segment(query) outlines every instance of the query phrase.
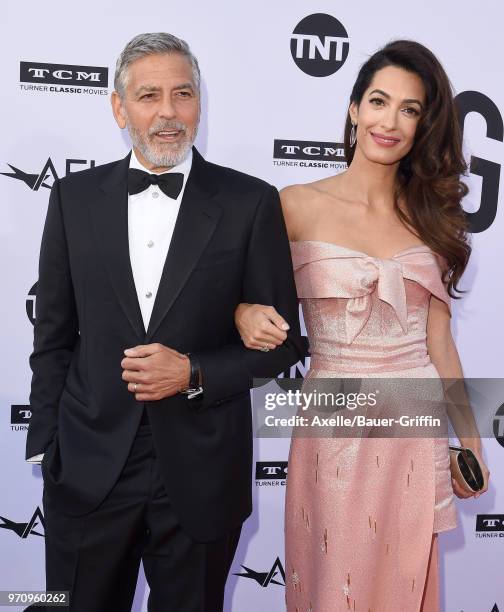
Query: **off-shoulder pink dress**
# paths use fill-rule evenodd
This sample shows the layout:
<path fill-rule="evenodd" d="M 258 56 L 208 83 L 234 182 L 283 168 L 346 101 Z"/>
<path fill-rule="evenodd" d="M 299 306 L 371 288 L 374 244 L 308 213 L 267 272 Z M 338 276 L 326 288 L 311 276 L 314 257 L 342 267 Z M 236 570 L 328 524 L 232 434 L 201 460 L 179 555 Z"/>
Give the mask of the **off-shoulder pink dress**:
<path fill-rule="evenodd" d="M 294 436 L 291 444 L 286 499 L 286 597 L 288 612 L 435 612 L 439 611 L 437 533 L 457 526 L 449 466 L 448 442 L 446 438 L 315 438 Z M 432 295 L 449 304 L 449 297 L 441 279 L 440 260 L 427 246 L 420 245 L 401 251 L 390 259 L 381 259 L 331 243 L 316 241 L 291 242 L 291 247 L 297 290 L 301 302 L 312 355 L 307 379 L 337 377 L 440 378 L 427 353 L 426 333 L 429 304 Z"/>

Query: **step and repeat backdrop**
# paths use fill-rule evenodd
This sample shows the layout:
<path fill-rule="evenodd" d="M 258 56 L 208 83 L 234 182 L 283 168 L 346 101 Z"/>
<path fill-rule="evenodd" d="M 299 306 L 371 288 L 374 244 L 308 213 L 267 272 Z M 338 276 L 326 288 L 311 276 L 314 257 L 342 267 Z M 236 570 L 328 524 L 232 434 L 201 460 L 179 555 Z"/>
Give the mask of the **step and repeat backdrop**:
<path fill-rule="evenodd" d="M 0 259 L 2 286 L 0 305 L 0 589 L 44 589 L 44 529 L 41 470 L 24 462 L 25 437 L 30 417 L 28 402 L 31 374 L 28 365 L 36 308 L 38 253 L 50 188 L 55 178 L 122 157 L 130 150 L 128 135 L 117 128 L 110 109 L 115 59 L 127 41 L 141 31 L 169 31 L 189 41 L 202 69 L 202 119 L 196 146 L 207 159 L 260 177 L 280 187 L 310 181 L 344 170 L 342 135 L 350 91 L 360 65 L 377 48 L 394 38 L 413 38 L 428 46 L 442 61 L 455 87 L 464 125 L 465 148 L 471 171 L 467 179 L 471 191 L 463 204 L 470 215 L 474 253 L 464 279 L 465 297 L 454 305 L 453 332 L 467 377 L 503 378 L 504 246 L 504 215 L 500 181 L 504 152 L 504 86 L 502 74 L 504 6 L 499 1 L 429 0 L 411 5 L 397 0 L 384 3 L 286 0 L 243 2 L 193 0 L 188 3 L 170 0 L 67 3 L 8 2 L 3 5 L 1 46 L 4 134 L 0 142 Z M 504 612 L 504 398 L 494 398 L 494 436 L 484 440 L 484 450 L 493 476 L 490 490 L 482 499 L 458 502 L 459 528 L 440 537 L 443 611 L 450 612 Z M 287 439 L 257 439 L 254 444 L 254 513 L 246 524 L 228 583 L 225 610 L 235 612 L 280 611 L 284 609 L 283 509 L 288 447 Z M 146 610 L 148 587 L 140 575 L 134 610 Z M 303 376 L 309 362 L 296 364 L 285 376 Z"/>

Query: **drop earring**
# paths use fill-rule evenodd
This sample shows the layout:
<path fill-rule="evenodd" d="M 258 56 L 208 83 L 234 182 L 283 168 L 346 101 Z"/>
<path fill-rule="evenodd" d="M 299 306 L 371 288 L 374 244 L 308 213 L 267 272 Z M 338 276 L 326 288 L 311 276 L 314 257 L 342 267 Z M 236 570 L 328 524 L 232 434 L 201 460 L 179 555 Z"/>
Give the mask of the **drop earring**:
<path fill-rule="evenodd" d="M 357 124 L 356 124 L 352 122 L 352 126 L 349 138 L 349 144 L 352 149 L 355 145 L 357 138 Z"/>

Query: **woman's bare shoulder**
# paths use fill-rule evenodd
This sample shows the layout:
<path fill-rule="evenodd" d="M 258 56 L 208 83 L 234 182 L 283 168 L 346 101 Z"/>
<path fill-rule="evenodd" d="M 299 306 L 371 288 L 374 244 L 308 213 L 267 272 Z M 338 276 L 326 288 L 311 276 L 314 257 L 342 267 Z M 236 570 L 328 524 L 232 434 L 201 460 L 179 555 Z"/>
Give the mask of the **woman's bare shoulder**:
<path fill-rule="evenodd" d="M 303 228 L 310 226 L 313 219 L 323 207 L 327 205 L 327 200 L 333 190 L 336 177 L 328 178 L 304 184 L 297 184 L 286 187 L 280 191 L 280 195 L 282 207 L 289 235 L 291 240 L 300 235 Z"/>
<path fill-rule="evenodd" d="M 311 184 L 297 184 L 286 187 L 280 191 L 280 196 L 282 208 L 290 240 L 295 240 L 300 230 L 305 224 L 312 208 L 315 194 Z"/>
<path fill-rule="evenodd" d="M 331 177 L 330 179 L 324 179 L 304 184 L 296 184 L 285 187 L 280 192 L 282 204 L 290 208 L 291 206 L 302 207 L 307 205 L 312 206 L 314 201 L 320 199 L 328 189 L 335 177 Z"/>
<path fill-rule="evenodd" d="M 307 184 L 296 184 L 287 186 L 280 191 L 280 195 L 282 200 L 289 202 L 294 201 L 302 201 L 306 198 L 311 196 L 313 191 L 312 182 Z"/>
<path fill-rule="evenodd" d="M 282 203 L 282 207 L 289 212 L 292 210 L 302 210 L 306 208 L 313 210 L 314 206 L 324 206 L 329 200 L 333 201 L 335 197 L 338 198 L 339 184 L 339 177 L 335 176 L 304 184 L 297 184 L 286 187 L 280 191 L 280 195 Z"/>

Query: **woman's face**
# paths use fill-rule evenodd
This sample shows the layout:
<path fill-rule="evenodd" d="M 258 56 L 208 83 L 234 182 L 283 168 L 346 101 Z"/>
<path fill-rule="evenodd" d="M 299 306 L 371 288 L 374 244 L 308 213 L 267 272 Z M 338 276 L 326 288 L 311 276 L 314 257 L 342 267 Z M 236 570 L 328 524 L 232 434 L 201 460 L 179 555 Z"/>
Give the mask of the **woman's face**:
<path fill-rule="evenodd" d="M 372 162 L 390 165 L 395 164 L 408 154 L 413 145 L 417 126 L 425 106 L 425 91 L 422 81 L 418 75 L 394 66 L 388 66 L 376 72 L 370 85 L 364 94 L 359 106 L 352 102 L 349 110 L 352 121 L 357 124 L 357 138 L 356 147 L 365 158 Z"/>

